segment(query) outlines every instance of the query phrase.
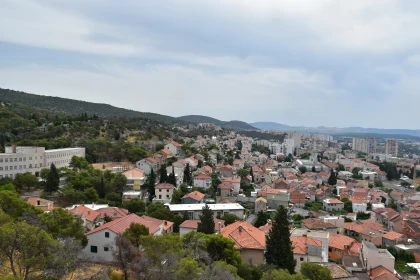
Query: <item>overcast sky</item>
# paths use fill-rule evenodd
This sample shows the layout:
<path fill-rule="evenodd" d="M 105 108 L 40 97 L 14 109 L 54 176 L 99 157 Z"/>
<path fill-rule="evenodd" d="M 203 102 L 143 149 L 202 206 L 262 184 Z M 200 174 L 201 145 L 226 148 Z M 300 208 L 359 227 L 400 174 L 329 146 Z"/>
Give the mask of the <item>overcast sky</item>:
<path fill-rule="evenodd" d="M 109 1 L 97 0 L 40 1 L 30 0 L 0 0 L 0 87 L 47 95 L 111 104 L 120 107 L 175 116 L 194 114 L 208 115 L 222 120 L 271 121 L 291 125 L 347 127 L 351 126 L 419 129 L 420 83 L 420 0 L 395 1 L 359 0 L 344 1 L 328 0 L 257 0 L 166 1 L 156 0 Z"/>

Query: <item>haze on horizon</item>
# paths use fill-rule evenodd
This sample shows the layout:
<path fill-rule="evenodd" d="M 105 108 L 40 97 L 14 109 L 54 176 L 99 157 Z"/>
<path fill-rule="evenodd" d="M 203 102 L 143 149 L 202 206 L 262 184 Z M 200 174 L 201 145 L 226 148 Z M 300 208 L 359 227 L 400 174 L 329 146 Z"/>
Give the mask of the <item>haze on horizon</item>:
<path fill-rule="evenodd" d="M 270 121 L 291 125 L 345 127 L 355 126 L 366 127 L 419 129 L 417 112 L 420 104 L 420 34 L 417 29 L 420 24 L 420 2 L 412 0 L 404 1 L 389 0 L 385 1 L 359 0 L 342 2 L 330 0 L 313 1 L 307 0 L 286 1 L 274 0 L 252 1 L 248 0 L 214 1 L 187 0 L 135 1 L 64 0 L 51 2 L 31 0 L 0 0 L 1 25 L 0 34 L 0 87 L 40 94 L 109 104 L 119 107 L 174 116 L 191 115 L 204 115 L 223 120 Z"/>

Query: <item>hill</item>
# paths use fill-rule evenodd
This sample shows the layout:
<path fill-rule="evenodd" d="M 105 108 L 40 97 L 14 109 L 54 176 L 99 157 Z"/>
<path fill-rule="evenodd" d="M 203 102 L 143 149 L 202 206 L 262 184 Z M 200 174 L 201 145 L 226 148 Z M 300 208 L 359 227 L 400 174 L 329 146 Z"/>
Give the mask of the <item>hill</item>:
<path fill-rule="evenodd" d="M 159 122 L 169 125 L 180 123 L 179 119 L 168 116 L 153 113 L 141 112 L 120 108 L 107 104 L 88 102 L 64 98 L 47 96 L 32 94 L 13 90 L 0 88 L 0 101 L 1 101 L 24 105 L 28 107 L 37 108 L 50 111 L 73 115 L 79 115 L 84 113 L 95 114 L 99 116 L 108 117 L 114 116 L 123 117 L 136 117 L 153 120 Z"/>
<path fill-rule="evenodd" d="M 206 116 L 196 115 L 188 115 L 186 116 L 182 116 L 177 118 L 184 121 L 186 121 L 198 123 L 211 123 L 219 126 L 223 128 L 239 130 L 259 130 L 259 129 L 245 122 L 235 120 L 229 121 L 223 121 Z"/>
<path fill-rule="evenodd" d="M 273 122 L 257 122 L 249 124 L 263 130 L 276 130 L 286 132 L 294 131 L 312 133 L 316 133 L 336 135 L 354 135 L 354 137 L 368 137 L 372 135 L 381 136 L 385 138 L 399 138 L 403 135 L 414 137 L 420 137 L 420 130 L 400 129 L 387 129 L 373 128 L 351 127 L 344 128 L 330 127 L 321 126 L 315 127 L 291 126 L 286 125 Z"/>

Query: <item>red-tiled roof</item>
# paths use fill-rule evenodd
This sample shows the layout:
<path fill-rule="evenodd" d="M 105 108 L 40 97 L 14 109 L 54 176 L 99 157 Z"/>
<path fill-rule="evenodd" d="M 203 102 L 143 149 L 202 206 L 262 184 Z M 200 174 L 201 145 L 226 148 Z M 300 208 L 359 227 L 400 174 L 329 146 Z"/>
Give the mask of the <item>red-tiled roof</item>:
<path fill-rule="evenodd" d="M 26 202 L 34 206 L 46 206 L 50 205 L 51 209 L 53 207 L 54 201 L 47 200 L 39 197 L 29 197 Z M 39 205 L 38 203 L 39 201 Z"/>
<path fill-rule="evenodd" d="M 123 175 L 127 177 L 128 179 L 133 177 L 136 178 L 140 177 L 144 177 L 144 170 L 137 168 L 136 168 L 123 172 Z"/>
<path fill-rule="evenodd" d="M 382 236 L 382 237 L 387 239 L 390 240 L 395 240 L 400 238 L 404 235 L 403 234 L 393 231 L 391 231 L 387 233 Z"/>
<path fill-rule="evenodd" d="M 225 177 L 221 179 L 223 181 L 221 182 L 232 183 L 240 183 L 241 179 L 239 178 Z"/>
<path fill-rule="evenodd" d="M 222 183 L 218 185 L 218 188 L 223 189 L 233 189 L 233 185 L 229 183 Z"/>
<path fill-rule="evenodd" d="M 397 280 L 398 278 L 390 271 L 384 267 L 380 265 L 380 266 L 374 268 L 368 271 L 368 274 L 372 280 Z"/>
<path fill-rule="evenodd" d="M 322 242 L 313 238 L 312 238 L 305 236 L 293 236 L 289 238 L 292 243 L 293 249 L 293 253 L 295 254 L 306 255 L 307 251 L 307 245 L 316 246 L 316 247 L 320 247 L 322 246 Z"/>
<path fill-rule="evenodd" d="M 209 176 L 204 174 L 200 174 L 200 175 L 194 177 L 194 179 L 203 180 L 209 180 L 212 178 Z"/>
<path fill-rule="evenodd" d="M 95 220 L 99 215 L 99 212 L 96 211 L 86 207 L 82 205 L 75 207 L 72 209 L 67 211 L 75 215 L 83 216 L 86 217 L 86 220 L 91 222 Z"/>
<path fill-rule="evenodd" d="M 199 220 L 186 220 L 178 227 L 182 228 L 186 228 L 197 229 L 198 227 L 198 223 L 201 221 Z M 219 228 L 219 222 L 220 224 L 222 229 L 224 227 L 225 221 L 220 219 L 214 218 L 215 228 L 215 232 L 218 232 Z"/>
<path fill-rule="evenodd" d="M 111 219 L 116 219 L 121 218 L 128 215 L 128 210 L 122 208 L 114 207 L 108 207 L 104 208 L 101 208 L 97 210 L 96 211 L 100 213 L 100 218 L 102 219 L 106 216 L 113 218 Z"/>
<path fill-rule="evenodd" d="M 177 147 L 181 147 L 182 145 L 174 141 L 172 141 L 168 144 L 171 144 Z"/>
<path fill-rule="evenodd" d="M 205 196 L 204 194 L 198 191 L 194 191 L 192 192 L 187 194 L 182 197 L 185 198 L 191 198 L 198 201 L 203 199 Z"/>
<path fill-rule="evenodd" d="M 156 184 L 155 189 L 172 189 L 176 188 L 171 184 L 165 183 L 161 183 L 157 185 Z"/>
<path fill-rule="evenodd" d="M 260 249 L 264 250 L 266 247 L 265 233 L 246 222 L 242 221 L 239 221 L 227 226 L 221 230 L 221 234 L 226 237 L 232 240 L 236 243 L 236 247 L 240 249 L 242 248 L 253 249 Z"/>
<path fill-rule="evenodd" d="M 140 217 L 135 214 L 131 214 L 124 217 L 107 223 L 87 233 L 86 236 L 106 229 L 111 231 L 117 234 L 121 234 L 133 223 L 137 224 L 141 224 L 145 226 L 149 229 L 149 234 L 153 234 L 159 231 L 159 226 L 165 221 L 158 220 L 153 221 L 144 217 L 144 216 Z"/>
<path fill-rule="evenodd" d="M 351 245 L 355 242 L 355 239 L 348 237 L 344 235 L 339 234 L 329 233 L 329 247 L 335 248 L 341 250 L 349 249 Z"/>
<path fill-rule="evenodd" d="M 337 228 L 337 226 L 330 223 L 321 221 L 320 219 L 315 219 L 312 218 L 308 219 L 302 220 L 302 224 L 304 224 L 306 228 L 314 230 L 319 229 Z"/>

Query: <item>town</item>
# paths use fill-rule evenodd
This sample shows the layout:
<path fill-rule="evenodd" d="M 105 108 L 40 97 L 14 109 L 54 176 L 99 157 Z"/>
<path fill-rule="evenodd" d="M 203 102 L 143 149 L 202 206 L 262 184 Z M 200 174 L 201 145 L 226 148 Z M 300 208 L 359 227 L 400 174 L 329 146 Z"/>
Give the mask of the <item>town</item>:
<path fill-rule="evenodd" d="M 310 279 L 314 273 L 322 273 L 324 279 L 407 279 L 417 275 L 420 268 L 420 178 L 419 153 L 408 154 L 399 147 L 410 147 L 419 150 L 420 143 L 413 140 L 365 137 L 361 138 L 292 132 L 259 131 L 258 137 L 247 136 L 245 132 L 224 129 L 210 122 L 174 126 L 179 133 L 174 139 L 149 141 L 155 152 L 129 162 L 87 162 L 85 147 L 50 149 L 43 147 L 9 145 L 0 156 L 0 259 L 11 268 L 3 273 L 26 276 L 44 271 L 51 278 L 58 269 L 60 274 L 79 273 L 78 279 L 84 279 L 81 271 L 88 271 L 102 280 L 112 267 L 126 279 L 214 279 L 221 276 L 230 279 L 291 279 L 299 273 Z M 40 247 L 53 246 L 39 236 L 28 236 L 37 226 L 64 244 L 59 251 L 68 256 L 65 264 L 46 265 L 55 257 L 44 254 L 41 248 L 15 256 L 8 255 L 14 236 L 19 235 L 14 242 L 39 242 Z M 17 271 L 13 262 L 24 263 L 23 270 Z M 39 264 L 30 263 L 27 258 L 43 259 Z M 286 270 L 269 269 L 269 264 Z M 96 266 L 101 267 L 97 273 L 90 271 Z M 15 250 L 24 250 L 20 244 Z"/>

